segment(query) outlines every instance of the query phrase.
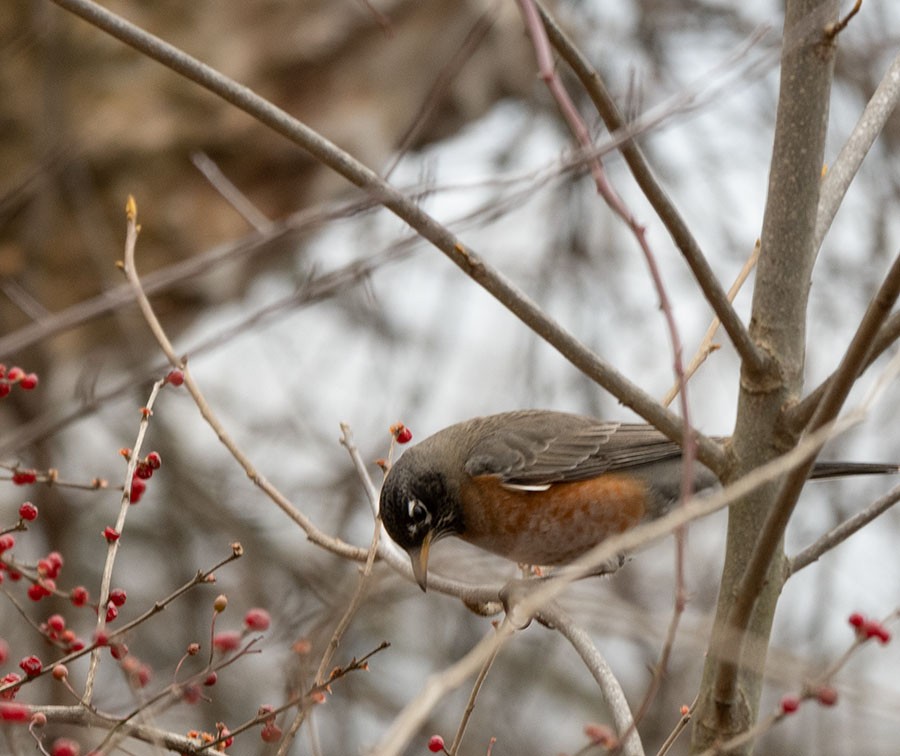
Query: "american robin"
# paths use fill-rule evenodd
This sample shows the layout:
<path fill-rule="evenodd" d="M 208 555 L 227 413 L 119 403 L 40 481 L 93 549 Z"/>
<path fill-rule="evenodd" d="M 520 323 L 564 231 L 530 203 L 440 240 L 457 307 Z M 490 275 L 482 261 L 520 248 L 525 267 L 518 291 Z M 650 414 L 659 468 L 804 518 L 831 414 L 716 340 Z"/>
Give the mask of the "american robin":
<path fill-rule="evenodd" d="M 665 514 L 679 498 L 681 483 L 681 448 L 651 426 L 602 421 L 573 414 L 542 410 L 524 410 L 475 418 L 450 426 L 407 450 L 386 474 L 380 497 L 380 512 L 384 526 L 393 540 L 408 553 L 418 585 L 426 589 L 429 549 L 434 542 L 450 534 L 515 562 L 536 565 L 558 565 L 571 561 L 609 536 Z M 897 465 L 818 462 L 811 477 L 820 478 L 857 474 L 897 472 Z M 719 483 L 712 470 L 695 461 L 694 489 L 700 491 Z"/>

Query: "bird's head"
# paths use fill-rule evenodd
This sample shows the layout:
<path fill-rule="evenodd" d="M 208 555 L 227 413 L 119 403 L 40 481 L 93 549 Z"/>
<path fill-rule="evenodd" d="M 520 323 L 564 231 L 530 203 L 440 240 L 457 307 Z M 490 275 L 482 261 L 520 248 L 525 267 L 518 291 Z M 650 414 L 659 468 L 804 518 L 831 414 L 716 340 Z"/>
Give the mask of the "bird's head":
<path fill-rule="evenodd" d="M 422 590 L 426 590 L 429 552 L 431 545 L 442 537 L 458 533 L 462 531 L 462 515 L 458 500 L 458 495 L 447 479 L 446 475 L 427 464 L 414 446 L 406 452 L 392 467 L 385 478 L 380 497 L 380 515 L 385 528 L 390 536 L 410 557 L 413 573 Z"/>

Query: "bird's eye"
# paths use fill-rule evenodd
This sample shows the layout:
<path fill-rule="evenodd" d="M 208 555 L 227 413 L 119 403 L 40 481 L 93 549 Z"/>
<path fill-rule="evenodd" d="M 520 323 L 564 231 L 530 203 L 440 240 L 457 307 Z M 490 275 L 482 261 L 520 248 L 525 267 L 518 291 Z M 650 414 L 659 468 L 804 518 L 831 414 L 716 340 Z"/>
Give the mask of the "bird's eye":
<path fill-rule="evenodd" d="M 415 524 L 426 523 L 430 522 L 431 516 L 428 510 L 422 502 L 416 499 L 414 499 L 409 501 L 408 508 L 409 517 Z"/>

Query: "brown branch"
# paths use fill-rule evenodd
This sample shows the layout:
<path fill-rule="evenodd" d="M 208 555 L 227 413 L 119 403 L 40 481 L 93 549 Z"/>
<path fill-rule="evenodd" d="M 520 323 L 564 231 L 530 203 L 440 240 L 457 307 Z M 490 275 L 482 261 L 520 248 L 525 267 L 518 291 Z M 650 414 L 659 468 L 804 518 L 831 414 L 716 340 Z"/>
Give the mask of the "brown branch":
<path fill-rule="evenodd" d="M 900 487 L 896 487 L 887 494 L 877 499 L 864 509 L 838 525 L 791 558 L 789 563 L 788 574 L 792 575 L 818 560 L 821 556 L 834 548 L 885 512 L 900 500 Z"/>
<path fill-rule="evenodd" d="M 798 435 L 808 424 L 833 379 L 834 375 L 830 376 L 793 407 L 786 410 L 783 419 L 783 427 L 789 434 Z M 866 370 L 886 351 L 900 339 L 900 312 L 891 315 L 881 327 L 864 361 L 860 374 Z"/>
<path fill-rule="evenodd" d="M 641 149 L 632 138 L 620 144 L 620 150 L 636 181 L 684 257 L 709 302 L 746 366 L 757 372 L 765 367 L 766 356 L 754 344 L 682 216 L 655 177 Z M 537 7 L 550 41 L 578 78 L 611 133 L 628 133 L 629 127 L 597 71 L 541 3 L 537 2 Z"/>
<path fill-rule="evenodd" d="M 365 560 L 368 552 L 329 535 L 317 528 L 310 519 L 296 508 L 279 490 L 258 472 L 249 458 L 229 435 L 206 400 L 187 367 L 186 360 L 177 355 L 144 292 L 134 264 L 134 248 L 126 246 L 126 258 L 122 267 L 128 281 L 133 288 L 140 309 L 157 342 L 172 366 L 183 371 L 184 385 L 191 395 L 201 415 L 222 443 L 244 470 L 249 479 L 259 488 L 292 520 L 303 529 L 310 541 L 338 555 L 358 561 Z M 136 208 L 133 198 L 129 197 L 129 227 L 136 222 Z"/>
<path fill-rule="evenodd" d="M 138 434 L 129 456 L 125 474 L 119 512 L 115 524 L 115 530 L 120 536 L 124 529 L 126 519 L 131 506 L 131 490 L 142 445 L 148 429 L 153 407 L 161 389 L 166 384 L 162 378 L 154 383 L 148 400 L 141 412 Z M 101 578 L 100 593 L 98 600 L 97 622 L 95 633 L 98 637 L 105 632 L 107 607 L 114 565 L 120 543 L 119 538 L 107 539 L 107 552 Z M 138 231 L 136 223 L 136 207 L 130 201 L 125 211 L 128 219 L 125 253 L 126 260 L 133 257 Z M 92 652 L 82 700 L 85 705 L 89 705 L 92 699 L 95 680 L 100 661 L 100 648 L 95 648 Z"/>
<path fill-rule="evenodd" d="M 714 317 L 685 372 L 685 380 L 689 380 L 706 360 L 710 354 L 719 348 L 712 342 L 722 322 L 718 317 Z M 758 239 L 751 253 L 727 293 L 728 301 L 732 302 L 757 263 L 760 251 L 760 244 Z M 677 380 L 662 399 L 663 406 L 668 406 L 677 395 L 679 391 L 679 383 Z"/>
<path fill-rule="evenodd" d="M 449 756 L 457 756 L 464 735 L 469 721 L 474 710 L 476 699 L 501 648 L 497 645 L 484 661 L 474 683 L 463 714 L 452 743 L 448 751 Z"/>
<path fill-rule="evenodd" d="M 661 406 L 648 394 L 600 358 L 550 317 L 503 275 L 462 244 L 458 238 L 400 191 L 384 181 L 373 171 L 304 124 L 250 90 L 169 44 L 88 0 L 53 0 L 53 2 L 217 95 L 303 148 L 318 160 L 363 190 L 389 210 L 406 222 L 446 255 L 471 278 L 583 372 L 672 439 L 678 441 L 683 439 L 682 420 Z M 718 444 L 707 437 L 696 435 L 700 459 L 715 471 L 724 467 L 724 454 Z"/>
<path fill-rule="evenodd" d="M 535 617 L 543 623 L 558 632 L 572 645 L 600 688 L 604 703 L 609 708 L 621 746 L 619 752 L 625 756 L 643 756 L 644 750 L 626 698 L 621 686 L 605 659 L 598 650 L 587 632 L 573 622 L 570 616 L 555 604 L 542 608 Z"/>
<path fill-rule="evenodd" d="M 378 549 L 381 531 L 381 525 L 380 520 L 376 520 L 372 539 L 365 565 L 359 576 L 357 587 L 351 600 L 335 628 L 323 655 L 314 679 L 314 684 L 320 686 L 328 683 L 330 678 L 326 679 L 326 672 L 330 667 L 334 656 L 352 620 L 360 608 L 368 586 Z M 306 718 L 307 708 L 301 707 L 281 741 L 277 751 L 277 756 L 286 756 L 296 735 Z"/>
<path fill-rule="evenodd" d="M 733 644 L 727 658 L 723 658 L 716 682 L 717 700 L 731 700 L 737 680 L 737 676 L 749 621 L 757 600 L 769 575 L 769 570 L 799 496 L 815 461 L 814 454 L 788 473 L 758 536 L 755 547 L 738 587 L 735 601 L 728 616 L 727 625 L 738 641 L 737 648 Z M 807 426 L 807 433 L 816 432 L 836 418 L 865 363 L 865 359 L 882 326 L 900 295 L 900 256 L 898 256 L 872 300 L 824 394 Z"/>

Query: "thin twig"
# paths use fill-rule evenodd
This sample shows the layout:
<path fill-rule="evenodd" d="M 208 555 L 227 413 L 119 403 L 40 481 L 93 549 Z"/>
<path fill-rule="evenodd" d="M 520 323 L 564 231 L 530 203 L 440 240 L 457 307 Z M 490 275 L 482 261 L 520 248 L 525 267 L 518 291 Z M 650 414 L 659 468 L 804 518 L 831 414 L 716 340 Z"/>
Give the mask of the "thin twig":
<path fill-rule="evenodd" d="M 743 362 L 751 369 L 763 370 L 765 357 L 753 342 L 685 221 L 656 178 L 642 151 L 632 137 L 621 141 L 620 150 L 636 181 L 688 263 L 706 298 L 721 321 Z M 537 2 L 537 7 L 550 41 L 579 79 L 610 132 L 629 134 L 630 129 L 612 97 L 607 90 L 600 75 L 541 3 Z"/>
<path fill-rule="evenodd" d="M 900 53 L 894 59 L 865 108 L 854 129 L 821 183 L 814 238 L 815 250 L 820 248 L 849 187 L 878 136 L 883 132 L 885 124 L 900 102 Z"/>
<path fill-rule="evenodd" d="M 303 529 L 310 541 L 338 555 L 358 561 L 365 561 L 368 552 L 329 535 L 317 528 L 310 519 L 296 508 L 279 490 L 258 472 L 249 458 L 229 435 L 206 400 L 186 364 L 186 359 L 177 355 L 154 311 L 143 289 L 135 267 L 132 248 L 130 260 L 127 255 L 123 269 L 129 282 L 133 288 L 138 305 L 157 342 L 172 366 L 181 370 L 184 376 L 184 385 L 191 395 L 201 415 L 233 457 L 241 466 L 250 480 L 259 488 L 289 517 Z M 133 225 L 137 210 L 133 198 L 129 197 L 129 225 Z"/>
<path fill-rule="evenodd" d="M 206 583 L 214 572 L 242 555 L 240 544 L 236 543 L 232 545 L 232 553 L 211 568 L 205 571 L 200 571 L 189 581 L 181 586 L 164 598 L 155 602 L 152 607 L 130 621 L 106 633 L 106 644 L 97 642 L 78 651 L 74 651 L 54 661 L 54 664 L 67 664 L 100 648 L 114 640 L 127 634 L 130 630 L 144 622 L 152 616 L 162 611 L 171 603 L 196 585 Z M 25 679 L 13 684 L 0 685 L 0 694 L 14 687 L 29 683 L 51 673 L 53 665 L 46 665 L 39 674 Z M 20 607 L 13 597 L 8 595 L 13 604 L 24 614 Z"/>
<path fill-rule="evenodd" d="M 818 560 L 821 556 L 834 548 L 872 521 L 888 510 L 900 500 L 900 485 L 885 495 L 877 499 L 864 509 L 835 527 L 790 559 L 788 573 L 792 575 Z"/>
<path fill-rule="evenodd" d="M 694 482 L 693 468 L 696 452 L 691 425 L 686 376 L 684 369 L 682 343 L 670 302 L 655 256 L 647 239 L 645 227 L 640 223 L 610 183 L 600 160 L 597 156 L 590 161 L 591 172 L 598 192 L 608 206 L 630 229 L 643 254 L 659 299 L 671 342 L 674 374 L 678 386 L 683 429 L 682 473 L 680 501 L 685 501 L 693 494 Z M 550 44 L 534 0 L 518 0 L 524 18 L 535 48 L 541 75 L 557 102 L 569 126 L 582 148 L 588 151 L 594 146 L 588 129 L 555 70 Z M 685 605 L 687 593 L 684 581 L 684 564 L 686 544 L 686 531 L 681 527 L 675 530 L 675 598 L 672 618 L 661 655 L 642 704 L 632 726 L 636 727 L 649 708 L 661 683 Z"/>
<path fill-rule="evenodd" d="M 713 345 L 713 340 L 717 331 L 721 324 L 720 317 L 714 317 L 695 354 L 685 372 L 685 379 L 689 381 L 699 368 L 717 347 Z M 741 269 L 727 293 L 728 302 L 732 302 L 754 268 L 759 257 L 760 249 L 760 244 L 758 239 L 753 250 Z M 663 406 L 669 406 L 678 393 L 680 383 L 676 380 L 662 400 Z"/>
<path fill-rule="evenodd" d="M 359 610 L 369 584 L 369 580 L 377 553 L 381 530 L 380 520 L 376 520 L 371 543 L 365 565 L 360 574 L 357 587 L 350 602 L 334 630 L 321 660 L 314 679 L 314 684 L 318 686 L 324 685 L 330 680 L 326 678 L 326 672 L 331 665 L 333 657 L 353 619 Z M 286 756 L 296 735 L 305 719 L 308 708 L 302 707 L 295 717 L 279 744 L 276 756 Z"/>
<path fill-rule="evenodd" d="M 107 539 L 107 552 L 101 579 L 100 592 L 98 600 L 97 622 L 95 632 L 98 637 L 105 633 L 107 606 L 113 570 L 120 543 L 120 539 L 131 504 L 131 491 L 136 468 L 152 414 L 152 410 L 160 390 L 165 384 L 165 380 L 157 380 L 153 385 L 148 401 L 142 411 L 137 437 L 128 457 L 119 512 L 115 524 L 116 538 Z M 130 198 L 126 208 L 127 226 L 124 259 L 124 266 L 133 268 L 135 248 L 139 230 L 136 220 L 137 207 Z M 100 660 L 100 648 L 95 648 L 91 654 L 89 668 L 86 678 L 82 701 L 87 707 L 91 704 L 95 682 Z"/>
<path fill-rule="evenodd" d="M 786 410 L 783 419 L 784 426 L 790 433 L 799 434 L 808 423 L 833 378 L 833 373 L 792 408 Z M 900 312 L 895 312 L 888 319 L 881 328 L 867 355 L 862 371 L 866 370 L 888 349 L 895 344 L 900 337 Z"/>
<path fill-rule="evenodd" d="M 471 716 L 474 711 L 475 703 L 478 695 L 497 656 L 501 647 L 497 646 L 487 657 L 484 661 L 474 683 L 464 711 L 452 743 L 448 751 L 449 756 L 457 756 L 464 735 Z"/>
<path fill-rule="evenodd" d="M 541 622 L 559 632 L 572 646 L 588 669 L 600 688 L 604 703 L 611 713 L 621 747 L 622 756 L 643 756 L 643 748 L 629 705 L 622 687 L 606 660 L 596 647 L 588 633 L 574 622 L 556 603 L 543 608 L 536 616 Z"/>
<path fill-rule="evenodd" d="M 52 0 L 58 5 L 214 93 L 300 146 L 325 165 L 368 193 L 385 207 L 406 222 L 446 255 L 476 283 L 486 290 L 579 369 L 671 438 L 680 442 L 683 437 L 682 419 L 662 407 L 648 394 L 600 358 L 550 317 L 507 278 L 459 240 L 456 236 L 400 191 L 384 181 L 372 170 L 295 118 L 245 87 L 189 55 L 89 0 Z M 712 469 L 721 470 L 725 462 L 724 452 L 713 440 L 697 435 L 700 458 Z"/>
<path fill-rule="evenodd" d="M 685 731 L 692 718 L 698 699 L 696 697 L 692 703 L 682 715 L 678 722 L 661 746 L 656 756 L 665 756 L 669 751 L 677 740 L 680 735 Z"/>
<path fill-rule="evenodd" d="M 223 198 L 245 221 L 257 231 L 264 234 L 269 233 L 274 225 L 222 171 L 219 167 L 205 152 L 198 151 L 191 154 L 191 160 L 194 165 Z"/>

